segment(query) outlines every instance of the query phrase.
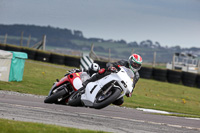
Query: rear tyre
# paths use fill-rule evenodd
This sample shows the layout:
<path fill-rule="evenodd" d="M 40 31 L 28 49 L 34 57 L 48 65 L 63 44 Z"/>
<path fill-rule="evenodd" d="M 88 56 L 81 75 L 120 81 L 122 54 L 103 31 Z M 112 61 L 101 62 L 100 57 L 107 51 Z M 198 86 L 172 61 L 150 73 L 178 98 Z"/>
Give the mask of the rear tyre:
<path fill-rule="evenodd" d="M 66 95 L 66 91 L 63 89 L 47 97 L 44 101 L 44 103 L 58 103 L 58 99 L 63 98 L 64 95 Z"/>
<path fill-rule="evenodd" d="M 81 97 L 81 93 L 82 95 L 81 91 L 84 89 L 79 89 L 79 90 L 73 93 L 68 100 L 68 105 L 73 106 L 82 106 Z"/>
<path fill-rule="evenodd" d="M 100 91 L 96 98 L 96 102 L 95 100 L 93 107 L 96 109 L 101 109 L 111 104 L 112 103 L 120 96 L 121 92 L 118 88 L 113 88 L 105 95 L 103 95 L 103 90 L 101 93 Z"/>

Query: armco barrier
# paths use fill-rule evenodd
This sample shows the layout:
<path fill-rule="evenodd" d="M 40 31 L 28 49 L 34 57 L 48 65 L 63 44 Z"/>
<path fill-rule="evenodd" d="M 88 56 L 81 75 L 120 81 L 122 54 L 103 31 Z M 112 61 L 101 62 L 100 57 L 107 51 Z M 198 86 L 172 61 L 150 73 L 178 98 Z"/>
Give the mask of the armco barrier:
<path fill-rule="evenodd" d="M 151 79 L 152 77 L 152 73 L 153 69 L 151 68 L 146 67 L 142 67 L 138 72 L 139 72 L 141 78 Z"/>
<path fill-rule="evenodd" d="M 167 81 L 171 83 L 178 83 L 182 82 L 183 86 L 184 85 L 193 87 L 198 86 L 196 87 L 200 88 L 200 75 L 194 74 L 195 73 L 182 72 L 171 70 L 160 69 L 154 68 L 142 67 L 141 70 L 139 70 L 140 77 L 143 78 L 149 79 L 153 77 L 153 79 L 161 81 Z M 49 62 L 58 64 L 62 64 L 62 63 L 68 66 L 76 67 L 79 68 L 80 66 L 80 57 L 75 57 L 64 55 L 65 56 L 59 55 L 58 55 L 55 53 L 45 52 L 43 51 L 30 48 L 22 47 L 14 45 L 10 45 L 0 44 L 0 49 L 4 50 L 13 51 L 20 51 L 24 52 L 28 54 L 28 59 L 31 59 L 41 61 Z M 95 61 L 93 62 L 98 63 L 101 68 L 105 68 L 107 62 L 101 61 Z M 63 62 L 63 56 L 64 58 L 64 63 Z"/>
<path fill-rule="evenodd" d="M 13 45 L 6 45 L 6 49 L 4 50 L 10 51 L 14 51 L 21 52 L 22 51 L 22 47 Z"/>
<path fill-rule="evenodd" d="M 0 44 L 0 48 L 1 50 L 5 50 L 6 49 L 6 45 L 4 44 Z"/>
<path fill-rule="evenodd" d="M 106 62 L 95 60 L 94 62 L 98 64 L 100 67 L 101 68 L 106 68 L 106 66 L 107 62 Z"/>
<path fill-rule="evenodd" d="M 38 50 L 36 51 L 35 60 L 46 62 L 49 62 L 50 61 L 50 57 L 51 53 L 47 52 L 44 52 L 40 50 Z"/>
<path fill-rule="evenodd" d="M 153 68 L 153 79 L 160 81 L 166 81 L 167 77 L 167 70 L 165 69 L 161 69 Z"/>
<path fill-rule="evenodd" d="M 65 63 L 65 56 L 60 54 L 52 53 L 51 52 L 50 61 L 52 63 L 64 65 Z"/>
<path fill-rule="evenodd" d="M 80 57 L 77 57 L 65 56 L 65 65 L 67 66 L 80 67 Z"/>
<path fill-rule="evenodd" d="M 183 73 L 182 77 L 182 81 L 183 85 L 193 87 L 195 86 L 197 74 L 186 72 L 181 72 Z"/>
<path fill-rule="evenodd" d="M 198 74 L 196 78 L 196 84 L 199 89 L 200 87 L 200 75 Z"/>
<path fill-rule="evenodd" d="M 25 46 L 22 50 L 22 52 L 24 52 L 28 54 L 28 59 L 30 59 L 35 60 L 36 50 L 28 48 L 25 48 Z"/>
<path fill-rule="evenodd" d="M 181 82 L 182 72 L 180 71 L 171 70 L 167 70 L 167 81 L 171 83 L 176 83 L 177 84 Z"/>

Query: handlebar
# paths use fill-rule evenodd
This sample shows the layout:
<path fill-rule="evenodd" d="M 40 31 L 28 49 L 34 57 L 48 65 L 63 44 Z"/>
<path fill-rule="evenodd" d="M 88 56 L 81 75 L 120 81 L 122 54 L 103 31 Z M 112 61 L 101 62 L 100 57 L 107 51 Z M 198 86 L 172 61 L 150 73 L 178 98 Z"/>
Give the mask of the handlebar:
<path fill-rule="evenodd" d="M 66 76 L 72 73 L 81 72 L 81 70 L 79 69 L 72 69 L 68 71 L 67 72 L 64 76 Z"/>

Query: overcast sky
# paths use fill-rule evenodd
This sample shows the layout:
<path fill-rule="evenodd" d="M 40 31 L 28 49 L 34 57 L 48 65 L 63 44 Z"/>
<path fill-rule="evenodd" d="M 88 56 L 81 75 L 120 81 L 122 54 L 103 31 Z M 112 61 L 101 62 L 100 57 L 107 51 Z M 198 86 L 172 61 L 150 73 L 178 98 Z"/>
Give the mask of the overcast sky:
<path fill-rule="evenodd" d="M 83 32 L 84 36 L 88 38 L 93 37 L 107 39 L 119 40 L 123 39 L 129 42 L 137 41 L 138 42 L 149 39 L 154 42 L 157 41 L 163 46 L 172 46 L 179 45 L 182 47 L 200 47 L 200 0 L 0 0 L 0 24 L 31 24 L 43 26 L 47 26 L 49 25 L 54 27 L 65 28 L 72 30 L 79 30 Z"/>

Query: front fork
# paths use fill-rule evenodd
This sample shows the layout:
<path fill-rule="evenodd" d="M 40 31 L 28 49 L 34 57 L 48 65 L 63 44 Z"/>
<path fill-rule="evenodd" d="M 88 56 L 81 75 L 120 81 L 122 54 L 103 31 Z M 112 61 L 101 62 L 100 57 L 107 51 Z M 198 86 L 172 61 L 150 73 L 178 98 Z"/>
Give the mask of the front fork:
<path fill-rule="evenodd" d="M 103 95 L 106 95 L 115 84 L 116 82 L 115 80 L 103 93 Z"/>

